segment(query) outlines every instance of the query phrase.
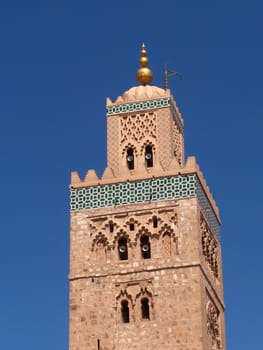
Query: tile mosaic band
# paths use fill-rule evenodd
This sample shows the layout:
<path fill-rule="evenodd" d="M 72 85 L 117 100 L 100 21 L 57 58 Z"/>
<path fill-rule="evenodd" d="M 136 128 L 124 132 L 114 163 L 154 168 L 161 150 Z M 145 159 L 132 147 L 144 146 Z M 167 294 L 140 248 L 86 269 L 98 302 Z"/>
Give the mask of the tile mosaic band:
<path fill-rule="evenodd" d="M 186 175 L 179 175 L 167 177 L 148 179 L 137 181 L 120 183 L 105 185 L 99 185 L 75 189 L 71 189 L 70 194 L 70 199 L 71 211 L 87 210 L 91 209 L 111 207 L 121 205 L 152 202 L 163 200 L 180 199 L 184 198 L 197 197 L 203 212 L 214 233 L 219 237 L 219 224 L 207 197 L 200 183 L 196 174 L 188 174 Z"/>

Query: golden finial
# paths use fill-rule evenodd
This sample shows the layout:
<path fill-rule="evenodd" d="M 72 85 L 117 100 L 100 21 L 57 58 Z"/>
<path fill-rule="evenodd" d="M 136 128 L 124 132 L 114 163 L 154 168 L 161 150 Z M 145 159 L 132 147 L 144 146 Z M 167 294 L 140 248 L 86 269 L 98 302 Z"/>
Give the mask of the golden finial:
<path fill-rule="evenodd" d="M 140 84 L 145 85 L 150 84 L 153 78 L 153 75 L 151 70 L 147 67 L 148 65 L 147 51 L 145 50 L 145 46 L 146 45 L 142 44 L 142 48 L 141 52 L 140 63 L 141 68 L 138 69 L 136 74 L 136 78 L 139 83 Z"/>

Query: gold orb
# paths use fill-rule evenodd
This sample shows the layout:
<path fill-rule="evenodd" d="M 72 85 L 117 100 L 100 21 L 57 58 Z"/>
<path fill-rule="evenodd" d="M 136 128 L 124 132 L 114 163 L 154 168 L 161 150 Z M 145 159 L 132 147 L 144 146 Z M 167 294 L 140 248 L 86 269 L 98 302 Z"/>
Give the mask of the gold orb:
<path fill-rule="evenodd" d="M 146 57 L 141 57 L 140 59 L 140 63 L 141 67 L 147 67 L 148 63 L 148 58 Z"/>
<path fill-rule="evenodd" d="M 149 68 L 145 67 L 141 67 L 143 68 L 138 69 L 136 74 L 136 78 L 139 84 L 145 85 L 150 84 L 153 78 L 153 76 L 152 72 Z"/>

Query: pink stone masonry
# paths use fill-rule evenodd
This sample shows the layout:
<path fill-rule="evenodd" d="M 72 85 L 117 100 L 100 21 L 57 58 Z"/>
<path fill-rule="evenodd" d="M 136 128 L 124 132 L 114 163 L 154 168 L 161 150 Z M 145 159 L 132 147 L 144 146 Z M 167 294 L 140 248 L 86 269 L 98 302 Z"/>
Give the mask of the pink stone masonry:
<path fill-rule="evenodd" d="M 197 197 L 152 201 L 92 209 L 72 210 L 70 216 L 70 269 L 69 273 L 70 293 L 70 339 L 69 350 L 225 350 L 224 308 L 221 251 L 220 242 L 206 218 Z M 79 189 L 94 186 L 127 182 L 189 174 L 195 174 L 198 178 L 217 221 L 220 223 L 218 208 L 194 157 L 189 157 L 185 163 L 184 152 L 183 119 L 169 90 L 165 90 L 152 86 L 133 87 L 113 102 L 107 98 L 107 106 L 112 106 L 141 101 L 170 98 L 171 106 L 107 115 L 107 167 L 100 179 L 94 170 L 89 170 L 83 181 L 77 172 L 72 172 L 70 189 Z"/>

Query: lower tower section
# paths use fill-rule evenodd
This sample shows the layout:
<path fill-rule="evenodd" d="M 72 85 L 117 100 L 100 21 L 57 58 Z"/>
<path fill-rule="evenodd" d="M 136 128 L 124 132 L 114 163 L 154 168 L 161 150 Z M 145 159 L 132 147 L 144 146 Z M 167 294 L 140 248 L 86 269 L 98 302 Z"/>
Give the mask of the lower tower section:
<path fill-rule="evenodd" d="M 105 350 L 182 349 L 224 349 L 224 306 L 222 296 L 221 256 L 219 237 L 219 223 L 205 190 L 198 176 L 199 172 L 197 168 L 195 172 L 125 183 L 118 183 L 75 188 L 71 190 L 71 255 L 70 282 L 70 350 Z M 118 197 L 118 202 L 113 200 Z"/>

